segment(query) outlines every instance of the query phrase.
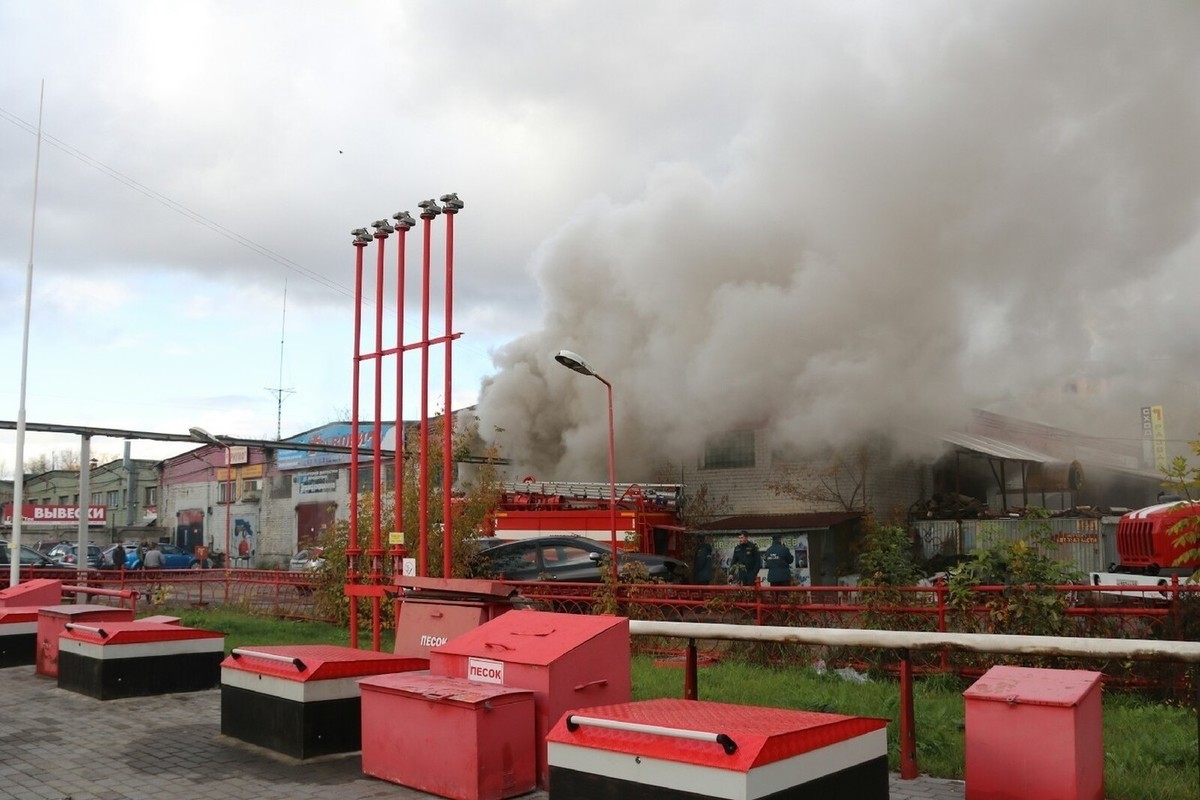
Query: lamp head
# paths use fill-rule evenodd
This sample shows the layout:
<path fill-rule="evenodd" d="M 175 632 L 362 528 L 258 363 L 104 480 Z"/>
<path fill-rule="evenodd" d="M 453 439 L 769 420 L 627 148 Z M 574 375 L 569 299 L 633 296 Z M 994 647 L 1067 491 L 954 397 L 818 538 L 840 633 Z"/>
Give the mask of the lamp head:
<path fill-rule="evenodd" d="M 594 369 L 579 355 L 571 351 L 565 350 L 560 350 L 554 357 L 557 362 L 570 369 L 580 374 L 587 376 L 596 376 Z"/>
<path fill-rule="evenodd" d="M 188 432 L 192 438 L 205 443 L 223 446 L 225 444 L 201 427 L 191 427 Z"/>

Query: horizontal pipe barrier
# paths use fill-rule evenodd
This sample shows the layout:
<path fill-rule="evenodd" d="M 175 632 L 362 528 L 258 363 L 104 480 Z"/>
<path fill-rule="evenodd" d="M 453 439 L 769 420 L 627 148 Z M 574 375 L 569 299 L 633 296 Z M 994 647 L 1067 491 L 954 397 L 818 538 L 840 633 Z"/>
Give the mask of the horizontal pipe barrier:
<path fill-rule="evenodd" d="M 827 646 L 849 646 L 893 650 L 901 654 L 900 687 L 900 776 L 909 781 L 918 777 L 912 671 L 909 650 L 959 650 L 979 653 L 1036 656 L 1071 656 L 1085 658 L 1111 658 L 1200 664 L 1200 642 L 1096 639 L 1073 637 L 954 633 L 939 632 L 933 633 L 862 629 L 830 629 L 630 620 L 631 636 L 653 636 L 686 639 L 690 643 L 698 639 L 783 642 Z M 685 679 L 685 694 L 698 685 L 695 660 L 688 658 Z M 1200 729 L 1200 685 L 1194 688 L 1193 706 Z M 1200 677 L 1200 670 L 1193 669 L 1193 683 Z"/>

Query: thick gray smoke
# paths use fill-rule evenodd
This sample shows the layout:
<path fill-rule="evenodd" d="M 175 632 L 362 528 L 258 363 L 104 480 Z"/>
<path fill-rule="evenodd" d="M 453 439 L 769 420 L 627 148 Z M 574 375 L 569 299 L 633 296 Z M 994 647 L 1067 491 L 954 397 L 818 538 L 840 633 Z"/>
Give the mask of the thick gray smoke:
<path fill-rule="evenodd" d="M 502 427 L 498 440 L 520 468 L 546 478 L 598 480 L 607 473 L 605 387 L 553 362 L 562 347 L 582 354 L 614 386 L 619 479 L 646 480 L 652 463 L 693 458 L 706 435 L 726 429 L 767 425 L 798 446 L 838 445 L 872 432 L 941 431 L 978 406 L 1096 435 L 1139 437 L 1138 406 L 1164 402 L 1173 438 L 1192 438 L 1200 430 L 1197 319 L 1200 187 L 1200 3 L 1040 2 L 900 6 L 929 12 L 919 19 L 839 17 L 820 26 L 820 37 L 798 30 L 795 55 L 774 54 L 746 85 L 758 108 L 729 142 L 721 170 L 697 163 L 662 163 L 632 200 L 597 200 L 546 241 L 531 264 L 544 299 L 544 326 L 495 353 L 496 374 L 485 383 L 479 407 L 485 436 Z"/>

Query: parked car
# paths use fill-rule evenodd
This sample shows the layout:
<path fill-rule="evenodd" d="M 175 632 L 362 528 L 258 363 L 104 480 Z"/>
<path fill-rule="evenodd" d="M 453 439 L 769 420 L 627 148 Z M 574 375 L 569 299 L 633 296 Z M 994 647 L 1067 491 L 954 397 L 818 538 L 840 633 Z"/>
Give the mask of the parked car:
<path fill-rule="evenodd" d="M 601 582 L 601 560 L 610 555 L 612 551 L 610 546 L 587 538 L 575 536 L 545 536 L 513 541 L 480 550 L 473 557 L 475 574 L 517 581 L 534 581 L 549 580 L 573 582 Z M 617 565 L 621 568 L 634 563 L 642 564 L 652 578 L 677 584 L 685 579 L 688 567 L 684 562 L 665 556 L 638 553 L 620 552 Z"/>
<path fill-rule="evenodd" d="M 46 555 L 51 559 L 69 567 L 75 567 L 78 562 L 78 544 L 60 543 L 50 550 Z M 87 563 L 89 569 L 100 569 L 102 554 L 101 547 L 89 543 L 87 551 Z"/>
<path fill-rule="evenodd" d="M 64 568 L 64 566 L 45 555 L 26 545 L 21 545 L 20 563 L 23 567 L 46 568 Z M 0 541 L 0 567 L 7 568 L 11 567 L 11 544 L 6 541 Z"/>
<path fill-rule="evenodd" d="M 289 564 L 290 570 L 295 571 L 317 570 L 323 567 L 325 563 L 324 552 L 324 548 L 318 547 L 313 547 L 300 550 L 291 557 Z"/>

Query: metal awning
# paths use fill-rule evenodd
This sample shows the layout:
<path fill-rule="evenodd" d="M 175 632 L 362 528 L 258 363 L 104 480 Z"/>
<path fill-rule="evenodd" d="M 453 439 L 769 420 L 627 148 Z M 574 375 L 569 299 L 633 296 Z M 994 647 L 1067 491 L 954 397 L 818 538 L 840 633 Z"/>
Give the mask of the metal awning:
<path fill-rule="evenodd" d="M 1051 463 L 1061 461 L 1061 459 L 1015 444 L 990 437 L 958 432 L 941 434 L 942 440 L 963 449 L 984 455 L 1008 460 L 1038 463 Z"/>

